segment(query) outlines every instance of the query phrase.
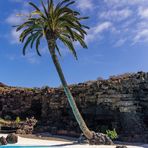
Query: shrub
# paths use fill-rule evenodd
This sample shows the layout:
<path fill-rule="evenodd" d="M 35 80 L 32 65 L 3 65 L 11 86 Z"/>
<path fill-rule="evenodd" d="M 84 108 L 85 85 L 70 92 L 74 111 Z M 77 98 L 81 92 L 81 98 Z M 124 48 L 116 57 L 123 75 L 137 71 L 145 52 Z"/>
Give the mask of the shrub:
<path fill-rule="evenodd" d="M 17 124 L 20 123 L 21 119 L 20 121 L 20 117 L 16 117 L 16 120 L 15 121 Z"/>
<path fill-rule="evenodd" d="M 106 130 L 106 133 L 108 136 L 109 137 L 113 140 L 118 138 L 118 135 L 115 129 L 111 130 Z"/>

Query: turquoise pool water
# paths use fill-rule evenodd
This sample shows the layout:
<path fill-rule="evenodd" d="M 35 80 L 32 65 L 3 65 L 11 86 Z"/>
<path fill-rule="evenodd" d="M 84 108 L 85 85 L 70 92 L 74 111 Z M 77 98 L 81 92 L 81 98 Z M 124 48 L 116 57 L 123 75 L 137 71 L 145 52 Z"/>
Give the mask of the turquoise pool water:
<path fill-rule="evenodd" d="M 57 148 L 59 147 L 49 146 L 0 146 L 0 148 Z"/>

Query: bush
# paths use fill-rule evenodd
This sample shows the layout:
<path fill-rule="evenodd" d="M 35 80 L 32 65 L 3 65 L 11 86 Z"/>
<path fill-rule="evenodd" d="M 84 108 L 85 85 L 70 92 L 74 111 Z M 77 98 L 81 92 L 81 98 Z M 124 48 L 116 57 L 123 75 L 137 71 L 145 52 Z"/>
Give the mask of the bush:
<path fill-rule="evenodd" d="M 113 140 L 118 138 L 118 135 L 115 129 L 111 130 L 106 130 L 106 133 L 108 136 L 109 137 Z"/>
<path fill-rule="evenodd" d="M 20 123 L 21 119 L 20 121 L 20 117 L 16 117 L 16 120 L 15 121 L 17 124 Z"/>

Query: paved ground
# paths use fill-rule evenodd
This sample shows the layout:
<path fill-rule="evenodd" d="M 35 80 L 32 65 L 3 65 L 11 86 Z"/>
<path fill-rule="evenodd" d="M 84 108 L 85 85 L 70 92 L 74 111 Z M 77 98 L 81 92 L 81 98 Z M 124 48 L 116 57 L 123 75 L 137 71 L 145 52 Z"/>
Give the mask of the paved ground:
<path fill-rule="evenodd" d="M 106 146 L 102 145 L 98 146 L 90 146 L 86 144 L 81 144 L 83 145 L 77 144 L 72 143 L 74 142 L 66 141 L 48 140 L 32 139 L 25 138 L 19 137 L 17 145 L 16 143 L 15 146 L 21 146 L 19 145 L 24 146 L 46 146 L 46 147 L 48 146 L 50 148 L 50 147 L 55 148 L 53 147 L 57 148 L 61 147 L 62 148 L 116 148 L 116 145 L 110 146 Z M 143 144 L 136 146 L 137 145 L 131 146 L 133 145 L 127 145 L 128 148 L 148 148 L 148 144 Z M 6 137 L 6 135 L 2 134 L 0 134 L 0 138 L 2 136 Z"/>

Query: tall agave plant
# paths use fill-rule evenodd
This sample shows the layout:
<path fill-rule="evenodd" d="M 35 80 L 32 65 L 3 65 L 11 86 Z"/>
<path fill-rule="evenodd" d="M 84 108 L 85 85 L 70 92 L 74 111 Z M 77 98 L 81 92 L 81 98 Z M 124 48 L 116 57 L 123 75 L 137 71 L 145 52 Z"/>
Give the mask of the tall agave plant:
<path fill-rule="evenodd" d="M 88 17 L 81 17 L 79 12 L 75 11 L 69 7 L 76 2 L 75 1 L 67 0 L 63 0 L 57 4 L 55 6 L 53 0 L 47 0 L 47 4 L 46 6 L 42 0 L 41 3 L 43 10 L 42 10 L 35 4 L 31 2 L 29 3 L 34 9 L 27 18 L 27 20 L 20 25 L 18 25 L 16 31 L 22 31 L 20 37 L 19 36 L 20 42 L 24 43 L 23 52 L 24 56 L 27 48 L 30 44 L 31 49 L 35 44 L 35 48 L 38 55 L 41 56 L 41 54 L 39 50 L 40 43 L 42 38 L 45 38 L 47 42 L 49 52 L 52 58 L 54 64 L 57 71 L 62 84 L 66 95 L 74 115 L 78 123 L 81 130 L 88 140 L 90 140 L 94 139 L 94 132 L 90 131 L 83 119 L 80 113 L 73 97 L 69 89 L 60 65 L 57 55 L 57 52 L 61 57 L 61 53 L 57 43 L 60 41 L 70 50 L 76 59 L 77 59 L 77 55 L 76 51 L 74 47 L 74 42 L 79 42 L 80 44 L 83 48 L 87 48 L 87 46 L 84 40 L 86 34 L 86 29 L 90 28 L 86 26 L 81 23 L 82 20 L 88 19 Z"/>

